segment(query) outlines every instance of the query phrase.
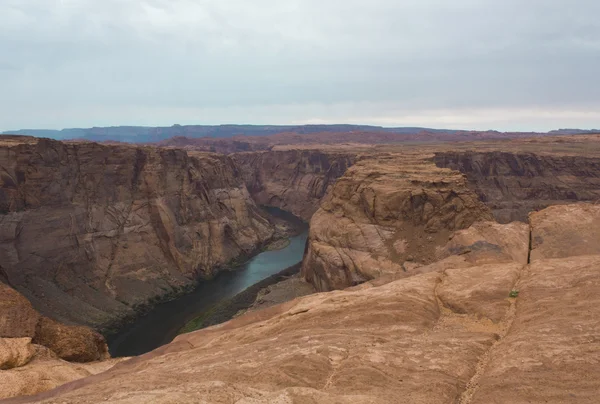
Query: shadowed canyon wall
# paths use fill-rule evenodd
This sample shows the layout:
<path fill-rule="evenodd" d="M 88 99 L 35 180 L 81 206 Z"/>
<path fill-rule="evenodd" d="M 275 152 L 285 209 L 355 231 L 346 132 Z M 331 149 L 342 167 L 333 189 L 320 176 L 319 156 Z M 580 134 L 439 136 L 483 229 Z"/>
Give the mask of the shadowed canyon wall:
<path fill-rule="evenodd" d="M 233 154 L 232 158 L 238 165 L 247 187 L 253 197 L 259 204 L 277 207 L 290 212 L 303 219 L 308 221 L 319 207 L 319 203 L 322 198 L 333 185 L 357 159 L 356 155 L 351 153 L 322 152 L 315 150 L 290 150 L 288 151 L 277 151 Z"/>
<path fill-rule="evenodd" d="M 508 223 L 515 220 L 527 221 L 528 212 L 540 210 L 551 205 L 570 203 L 581 201 L 593 201 L 600 200 L 600 158 L 581 156 L 557 156 L 528 153 L 496 152 L 444 152 L 436 153 L 434 160 L 438 166 L 458 170 L 467 176 L 470 186 L 491 209 L 496 220 L 502 223 Z"/>
<path fill-rule="evenodd" d="M 249 255 L 273 236 L 273 228 L 252 200 L 233 161 L 229 157 L 209 154 L 188 154 L 184 151 L 122 146 L 105 146 L 92 143 L 70 144 L 44 139 L 2 138 L 0 151 L 0 273 L 44 314 L 61 321 L 105 329 L 134 314 L 136 307 L 177 292 L 192 285 L 198 277 L 206 277 L 236 258 Z"/>

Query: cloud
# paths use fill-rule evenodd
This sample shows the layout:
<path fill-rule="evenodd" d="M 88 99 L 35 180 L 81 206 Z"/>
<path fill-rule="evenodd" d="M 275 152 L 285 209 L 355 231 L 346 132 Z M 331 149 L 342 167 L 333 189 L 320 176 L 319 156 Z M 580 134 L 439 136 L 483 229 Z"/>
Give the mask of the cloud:
<path fill-rule="evenodd" d="M 0 0 L 0 88 L 4 89 L 0 102 L 0 128 L 90 126 L 104 124 L 156 124 L 220 122 L 266 122 L 281 123 L 301 121 L 404 122 L 397 112 L 389 114 L 381 111 L 403 111 L 401 115 L 421 126 L 441 126 L 453 123 L 430 111 L 450 111 L 465 128 L 486 124 L 510 127 L 510 119 L 481 121 L 487 110 L 516 114 L 524 130 L 537 128 L 549 121 L 563 127 L 554 119 L 545 122 L 538 111 L 570 111 L 563 121 L 583 126 L 596 119 L 585 112 L 599 108 L 600 30 L 600 3 L 594 0 L 559 1 L 429 0 L 344 0 L 253 0 Z M 200 111 L 211 111 L 212 117 L 196 114 Z M 137 116 L 125 115 L 120 111 L 136 111 Z"/>

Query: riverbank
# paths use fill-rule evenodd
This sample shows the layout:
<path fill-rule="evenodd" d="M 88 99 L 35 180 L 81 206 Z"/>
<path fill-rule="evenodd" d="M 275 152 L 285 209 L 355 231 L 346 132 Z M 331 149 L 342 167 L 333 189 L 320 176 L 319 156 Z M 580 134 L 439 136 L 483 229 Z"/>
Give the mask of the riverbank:
<path fill-rule="evenodd" d="M 240 293 L 229 299 L 225 299 L 198 316 L 183 327 L 179 332 L 180 334 L 194 331 L 222 323 L 230 320 L 240 313 L 249 309 L 255 304 L 258 296 L 270 287 L 287 281 L 294 276 L 299 275 L 301 267 L 301 262 L 300 262 L 249 287 Z"/>
<path fill-rule="evenodd" d="M 263 251 L 237 267 L 222 271 L 213 280 L 200 282 L 191 292 L 165 303 L 158 304 L 153 309 L 130 324 L 118 334 L 108 339 L 109 351 L 113 357 L 141 355 L 171 341 L 185 325 L 219 303 L 224 300 L 231 299 L 248 288 L 286 269 L 299 264 L 302 260 L 308 235 L 308 230 L 298 235 L 290 238 L 290 244 L 282 250 L 270 251 Z M 253 302 L 239 306 L 244 308 Z M 261 284 L 255 288 L 259 289 L 266 284 Z"/>
<path fill-rule="evenodd" d="M 272 251 L 283 250 L 289 247 L 293 239 L 307 231 L 309 225 L 299 218 L 290 213 L 274 207 L 260 206 L 274 229 L 273 237 L 268 241 L 256 246 L 254 250 L 240 255 L 229 263 L 213 268 L 210 274 L 191 279 L 186 283 L 163 294 L 155 296 L 132 307 L 134 313 L 116 317 L 98 327 L 97 331 L 104 335 L 110 347 L 118 346 L 125 336 L 131 332 L 144 317 L 148 315 L 159 306 L 166 305 L 193 293 L 204 284 L 211 282 L 222 274 L 238 270 L 248 264 L 257 256 L 266 251 Z"/>
<path fill-rule="evenodd" d="M 248 308 L 236 313 L 235 317 L 243 314 L 247 312 L 251 312 L 260 310 L 296 299 L 300 297 L 309 295 L 317 292 L 313 285 L 309 283 L 301 276 L 300 271 L 296 274 L 288 277 L 284 280 L 269 286 L 260 290 L 253 304 Z"/>

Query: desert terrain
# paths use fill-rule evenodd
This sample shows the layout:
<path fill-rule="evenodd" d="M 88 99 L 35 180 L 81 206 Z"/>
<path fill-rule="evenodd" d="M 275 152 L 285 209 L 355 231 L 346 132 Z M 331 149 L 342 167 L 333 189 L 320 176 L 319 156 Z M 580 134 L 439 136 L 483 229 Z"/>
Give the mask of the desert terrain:
<path fill-rule="evenodd" d="M 441 133 L 392 135 L 337 132 L 330 135 L 285 133 L 240 140 L 174 138 L 156 143 L 132 144 L 67 141 L 6 135 L 0 137 L 0 398 L 9 403 L 181 402 L 228 403 L 595 403 L 600 389 L 600 150 L 600 135 L 457 133 L 440 142 Z M 105 340 L 163 301 L 177 299 L 273 245 L 285 247 L 286 227 L 264 207 L 279 208 L 310 224 L 299 274 L 257 292 L 256 302 L 224 323 L 177 336 L 173 342 L 134 358 L 110 358 Z"/>

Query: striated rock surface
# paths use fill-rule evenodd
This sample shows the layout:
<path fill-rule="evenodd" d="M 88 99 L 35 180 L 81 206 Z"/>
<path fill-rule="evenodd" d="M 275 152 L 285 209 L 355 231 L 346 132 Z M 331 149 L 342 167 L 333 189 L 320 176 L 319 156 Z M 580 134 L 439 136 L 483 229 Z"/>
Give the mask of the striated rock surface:
<path fill-rule="evenodd" d="M 252 200 L 233 161 L 225 156 L 209 154 L 188 154 L 184 151 L 122 146 L 105 146 L 93 143 L 63 143 L 46 139 L 7 137 L 0 141 L 0 270 L 14 288 L 23 293 L 42 314 L 63 322 L 109 329 L 135 313 L 137 308 L 191 286 L 198 277 L 208 277 L 231 261 L 251 253 L 273 235 L 273 228 Z"/>
<path fill-rule="evenodd" d="M 287 151 L 274 151 L 251 153 L 239 153 L 231 156 L 239 167 L 248 189 L 258 204 L 277 207 L 290 212 L 303 219 L 308 221 L 318 208 L 320 200 L 333 185 L 358 158 L 352 153 L 322 152 L 315 150 L 291 150 Z"/>
<path fill-rule="evenodd" d="M 587 157 L 583 155 L 550 155 L 530 153 L 500 152 L 502 151 L 476 152 L 437 152 L 434 159 L 438 166 L 462 171 L 468 178 L 470 185 L 492 210 L 496 219 L 503 224 L 516 220 L 527 221 L 528 213 L 558 204 L 567 204 L 579 201 L 600 201 L 600 157 Z M 540 150 L 552 151 L 547 146 L 539 145 Z"/>
<path fill-rule="evenodd" d="M 523 262 L 522 253 L 528 253 L 528 238 L 523 237 L 523 224 L 495 225 L 476 223 L 474 228 L 458 231 L 440 251 L 448 251 L 480 241 L 498 245 L 495 263 L 490 255 L 461 251 L 429 266 L 436 269 L 401 279 L 386 281 L 383 277 L 346 290 L 310 295 L 270 308 L 245 314 L 227 323 L 178 337 L 174 342 L 145 355 L 121 363 L 105 372 L 73 382 L 34 397 L 10 400 L 6 403 L 92 403 L 106 401 L 117 403 L 159 402 L 254 403 L 434 403 L 438 404 L 539 403 L 594 403 L 600 388 L 598 365 L 600 361 L 600 254 L 579 255 L 578 251 L 560 258 L 541 257 L 530 264 Z M 550 246 L 569 235 L 593 230 L 577 224 L 583 212 L 597 220 L 600 214 L 592 205 L 559 206 L 532 215 L 533 228 L 549 228 L 557 221 L 563 224 L 555 240 L 549 232 L 544 241 Z M 514 234 L 516 239 L 503 243 L 502 235 Z"/>
<path fill-rule="evenodd" d="M 32 338 L 35 334 L 37 325 L 41 316 L 32 306 L 30 302 L 21 294 L 9 286 L 0 281 L 0 338 L 14 338 L 27 337 Z"/>
<path fill-rule="evenodd" d="M 599 289 L 600 281 L 600 255 L 539 260 L 533 263 L 523 271 L 518 285 L 519 293 L 516 314 L 509 333 L 490 353 L 472 400 L 473 404 L 499 404 L 508 402 L 516 404 L 535 403 L 597 403 L 600 386 L 599 370 L 600 366 L 600 299 Z"/>
<path fill-rule="evenodd" d="M 467 228 L 476 221 L 491 220 L 492 216 L 488 209 L 468 187 L 465 177 L 456 171 L 439 168 L 422 156 L 416 155 L 382 155 L 359 161 L 342 176 L 322 202 L 321 207 L 312 218 L 307 253 L 303 262 L 302 275 L 320 291 L 340 289 L 388 274 L 406 272 L 415 261 L 423 265 L 435 261 L 436 249 L 446 244 L 450 235 L 456 230 Z"/>
<path fill-rule="evenodd" d="M 422 403 L 455 403 L 475 372 L 478 359 L 495 343 L 500 325 L 468 315 L 459 315 L 446 309 L 435 293 L 440 282 L 449 290 L 462 290 L 463 286 L 458 278 L 444 278 L 442 274 L 430 273 L 363 290 L 337 292 L 308 296 L 283 305 L 246 315 L 223 325 L 179 337 L 171 344 L 141 357 L 122 363 L 108 372 L 73 383 L 32 399 L 44 403 L 90 403 L 102 400 L 121 403 L 160 402 L 254 403 L 297 402 L 336 403 L 382 403 L 399 402 Z M 506 284 L 503 289 L 510 290 L 512 284 Z"/>

